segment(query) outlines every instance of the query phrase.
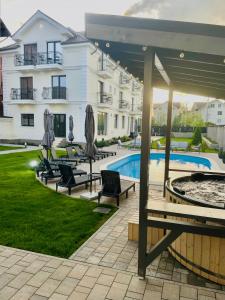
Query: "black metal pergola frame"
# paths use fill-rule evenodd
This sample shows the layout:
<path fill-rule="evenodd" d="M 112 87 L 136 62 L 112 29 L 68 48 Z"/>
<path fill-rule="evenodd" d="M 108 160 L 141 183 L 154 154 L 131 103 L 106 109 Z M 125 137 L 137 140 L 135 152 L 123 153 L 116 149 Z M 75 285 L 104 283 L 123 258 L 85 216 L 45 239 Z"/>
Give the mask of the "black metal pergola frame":
<path fill-rule="evenodd" d="M 149 197 L 149 157 L 151 141 L 151 126 L 153 95 L 153 87 L 169 89 L 167 121 L 166 144 L 166 152 L 164 180 L 164 184 L 169 177 L 170 143 L 173 95 L 174 91 L 210 97 L 225 99 L 225 27 L 221 26 L 204 24 L 126 17 L 106 15 L 86 14 L 86 36 L 94 42 L 98 42 L 99 47 L 106 53 L 110 55 L 115 61 L 119 61 L 122 66 L 127 68 L 130 73 L 144 82 L 142 125 L 141 163 L 140 182 L 139 225 L 139 240 L 138 273 L 141 277 L 145 277 L 146 269 L 148 264 L 147 243 L 147 236 L 148 216 L 147 205 Z"/>

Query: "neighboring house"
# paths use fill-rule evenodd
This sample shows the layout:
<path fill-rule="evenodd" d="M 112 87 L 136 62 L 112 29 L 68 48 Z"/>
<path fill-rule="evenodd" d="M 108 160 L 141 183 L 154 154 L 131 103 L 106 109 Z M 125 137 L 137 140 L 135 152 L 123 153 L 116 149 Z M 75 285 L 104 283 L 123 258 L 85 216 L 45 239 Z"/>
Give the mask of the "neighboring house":
<path fill-rule="evenodd" d="M 216 99 L 208 102 L 195 102 L 192 107 L 192 112 L 196 112 L 199 113 L 202 117 L 204 122 L 209 123 L 211 123 L 217 125 L 225 125 L 225 105 L 224 101 L 218 100 L 220 99 Z"/>
<path fill-rule="evenodd" d="M 63 26 L 40 11 L 37 11 L 12 37 L 15 43 L 9 46 L 0 49 L 0 55 L 2 59 L 3 76 L 4 116 L 12 117 L 9 138 L 40 142 L 43 135 L 43 115 L 46 108 L 54 115 L 54 129 L 56 137 L 65 139 L 68 135 L 69 115 L 74 116 L 74 133 L 76 141 L 84 141 L 84 132 L 85 110 L 87 104 L 91 104 L 94 110 L 96 125 L 96 139 L 106 139 L 130 134 L 134 129 L 136 119 L 140 124 L 141 116 L 142 94 L 142 84 L 106 54 L 101 52 L 92 42 L 86 39 L 83 35 Z"/>
<path fill-rule="evenodd" d="M 155 103 L 153 106 L 153 114 L 154 122 L 155 124 L 160 126 L 162 125 L 166 125 L 167 123 L 167 117 L 168 105 L 168 101 L 161 103 Z M 172 123 L 174 119 L 174 118 L 183 112 L 185 108 L 183 104 L 176 102 L 174 102 L 173 104 L 172 119 Z"/>

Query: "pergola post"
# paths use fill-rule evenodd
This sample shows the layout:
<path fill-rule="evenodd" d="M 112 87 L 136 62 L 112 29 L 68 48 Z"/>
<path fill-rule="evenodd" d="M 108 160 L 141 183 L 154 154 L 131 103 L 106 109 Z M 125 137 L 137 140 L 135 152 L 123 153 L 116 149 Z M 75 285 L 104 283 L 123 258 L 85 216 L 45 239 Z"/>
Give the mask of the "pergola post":
<path fill-rule="evenodd" d="M 170 155 L 171 137 L 172 120 L 172 116 L 173 98 L 173 90 L 171 86 L 170 85 L 169 92 L 168 104 L 167 117 L 167 122 L 166 137 L 166 141 L 165 158 L 165 162 L 164 181 L 164 186 L 163 195 L 165 198 L 166 184 L 167 179 L 168 181 L 169 175 Z"/>
<path fill-rule="evenodd" d="M 154 66 L 155 52 L 153 48 L 151 48 L 146 50 L 144 61 L 144 90 L 143 103 L 142 126 L 142 133 L 141 156 L 140 181 L 139 211 L 139 229 L 138 262 L 138 275 L 144 278 L 146 274 L 146 268 L 147 264 L 146 262 L 147 240 L 147 213 L 146 206 L 148 201 L 149 185 L 149 160 L 151 140 L 151 122 L 153 102 L 153 70 Z"/>

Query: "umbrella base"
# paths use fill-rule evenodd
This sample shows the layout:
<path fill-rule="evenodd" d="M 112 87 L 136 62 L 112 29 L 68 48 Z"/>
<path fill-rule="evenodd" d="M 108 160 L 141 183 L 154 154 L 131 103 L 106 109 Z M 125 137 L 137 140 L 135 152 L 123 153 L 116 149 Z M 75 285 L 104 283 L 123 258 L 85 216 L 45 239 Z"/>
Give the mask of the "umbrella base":
<path fill-rule="evenodd" d="M 98 199 L 98 193 L 94 192 L 86 192 L 80 195 L 81 200 L 82 199 L 89 200 L 94 200 Z"/>

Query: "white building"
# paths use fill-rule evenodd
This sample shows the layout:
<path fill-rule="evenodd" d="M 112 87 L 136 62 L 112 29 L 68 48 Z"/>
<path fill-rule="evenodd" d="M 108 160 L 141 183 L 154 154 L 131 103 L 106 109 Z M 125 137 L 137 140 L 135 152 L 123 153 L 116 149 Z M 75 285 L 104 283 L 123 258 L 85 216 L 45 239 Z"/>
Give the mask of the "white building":
<path fill-rule="evenodd" d="M 168 101 L 161 103 L 155 103 L 153 106 L 153 116 L 155 124 L 160 125 L 158 126 L 166 125 L 167 123 L 167 117 L 168 105 Z M 172 117 L 172 121 L 173 123 L 174 118 L 183 112 L 185 109 L 184 105 L 178 102 L 173 102 Z"/>
<path fill-rule="evenodd" d="M 208 102 L 195 102 L 192 107 L 192 112 L 194 112 L 199 113 L 202 117 L 204 122 L 211 123 L 217 125 L 225 125 L 225 105 L 224 101 L 218 100 L 220 99 L 216 99 Z"/>
<path fill-rule="evenodd" d="M 73 115 L 75 127 L 74 132 L 76 141 L 84 141 L 84 129 L 85 109 L 87 104 L 92 104 L 95 114 L 97 139 L 107 139 L 120 136 L 129 135 L 134 129 L 135 119 L 140 123 L 141 116 L 142 94 L 142 84 L 120 66 L 119 62 L 114 62 L 110 57 L 103 53 L 90 41 L 86 39 L 83 35 L 65 27 L 41 12 L 37 11 L 12 37 L 15 43 L 7 47 L 0 49 L 0 56 L 2 56 L 3 82 L 3 96 L 4 116 L 11 117 L 0 120 L 1 131 L 0 140 L 7 139 L 41 141 L 43 134 L 43 114 L 46 107 L 54 116 L 55 137 L 62 138 L 67 137 L 69 116 Z"/>

